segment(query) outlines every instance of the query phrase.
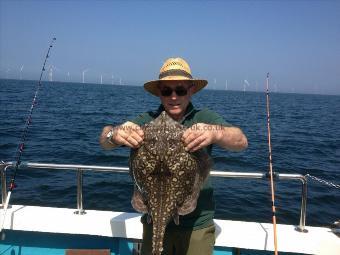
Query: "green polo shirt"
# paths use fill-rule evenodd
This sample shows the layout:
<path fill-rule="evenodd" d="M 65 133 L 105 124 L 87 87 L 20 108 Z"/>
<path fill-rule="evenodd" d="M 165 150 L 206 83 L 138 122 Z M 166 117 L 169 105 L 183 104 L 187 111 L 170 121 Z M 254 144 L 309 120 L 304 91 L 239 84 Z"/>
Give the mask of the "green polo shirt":
<path fill-rule="evenodd" d="M 203 228 L 209 226 L 213 224 L 214 213 L 215 209 L 215 204 L 213 196 L 213 190 L 210 178 L 208 177 L 203 186 L 200 193 L 197 203 L 197 207 L 192 213 L 179 217 L 179 223 L 178 227 L 172 220 L 168 225 L 168 228 L 186 228 L 195 230 Z M 190 103 L 187 108 L 185 114 L 183 118 L 180 122 L 183 126 L 189 127 L 197 123 L 213 124 L 214 125 L 231 126 L 229 123 L 225 122 L 221 116 L 214 112 L 207 109 L 198 110 Z M 156 111 L 152 111 L 144 113 L 138 116 L 138 117 L 130 121 L 140 126 L 148 123 L 153 120 L 159 116 L 161 112 L 165 110 L 162 104 Z M 209 155 L 211 156 L 212 149 L 212 145 L 205 148 Z M 146 223 L 146 215 L 143 215 L 142 220 L 143 223 Z"/>

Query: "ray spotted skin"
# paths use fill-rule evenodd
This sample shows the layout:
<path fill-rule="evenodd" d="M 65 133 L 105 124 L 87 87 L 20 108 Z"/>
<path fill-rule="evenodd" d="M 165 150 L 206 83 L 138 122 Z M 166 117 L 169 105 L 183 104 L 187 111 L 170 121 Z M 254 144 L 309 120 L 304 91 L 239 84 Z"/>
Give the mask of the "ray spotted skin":
<path fill-rule="evenodd" d="M 181 140 L 185 127 L 181 125 L 169 117 L 165 111 L 158 118 L 143 127 L 145 137 L 143 145 L 138 149 L 132 151 L 130 159 L 130 169 L 132 177 L 135 183 L 135 190 L 132 200 L 132 204 L 135 210 L 144 213 L 148 213 L 148 222 L 153 224 L 153 234 L 152 243 L 154 255 L 160 255 L 163 249 L 163 241 L 166 225 L 173 219 L 177 225 L 180 222 L 178 216 L 187 214 L 191 212 L 195 209 L 200 189 L 209 172 L 211 162 L 208 155 L 202 151 L 191 153 L 186 152 L 183 144 Z"/>

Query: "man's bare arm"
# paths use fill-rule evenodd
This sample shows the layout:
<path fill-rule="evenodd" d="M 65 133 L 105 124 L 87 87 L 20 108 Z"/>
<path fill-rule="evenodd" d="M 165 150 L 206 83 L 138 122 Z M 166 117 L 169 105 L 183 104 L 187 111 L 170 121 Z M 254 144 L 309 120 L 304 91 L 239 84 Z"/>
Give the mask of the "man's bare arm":
<path fill-rule="evenodd" d="M 240 129 L 236 127 L 226 127 L 219 125 L 213 125 L 201 123 L 198 123 L 187 129 L 183 135 L 182 139 L 185 145 L 187 150 L 192 152 L 207 146 L 211 144 L 216 144 L 223 148 L 234 151 L 241 151 L 247 148 L 248 144 L 246 137 Z"/>
<path fill-rule="evenodd" d="M 236 127 L 222 127 L 215 135 L 214 142 L 212 143 L 215 143 L 221 147 L 227 149 L 234 151 L 241 151 L 247 148 L 248 146 L 248 142 L 246 137 L 243 133 L 242 130 Z"/>

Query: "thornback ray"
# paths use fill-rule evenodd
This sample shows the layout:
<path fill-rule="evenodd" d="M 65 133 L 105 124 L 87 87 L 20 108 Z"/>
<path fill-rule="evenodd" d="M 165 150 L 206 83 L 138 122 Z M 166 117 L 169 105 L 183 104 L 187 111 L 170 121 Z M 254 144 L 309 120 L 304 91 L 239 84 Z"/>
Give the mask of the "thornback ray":
<path fill-rule="evenodd" d="M 143 213 L 147 213 L 148 223 L 152 224 L 153 233 L 152 240 L 152 255 L 161 255 L 163 248 L 163 240 L 166 227 L 169 222 L 173 219 L 176 225 L 180 223 L 179 215 L 185 215 L 190 213 L 195 210 L 200 190 L 204 181 L 208 175 L 212 162 L 208 154 L 202 150 L 192 153 L 187 152 L 181 139 L 186 127 L 173 120 L 164 110 L 156 119 L 145 125 L 142 128 L 144 132 L 144 141 L 140 148 L 131 151 L 130 162 L 130 173 L 135 183 L 135 188 L 131 203 L 135 210 Z"/>

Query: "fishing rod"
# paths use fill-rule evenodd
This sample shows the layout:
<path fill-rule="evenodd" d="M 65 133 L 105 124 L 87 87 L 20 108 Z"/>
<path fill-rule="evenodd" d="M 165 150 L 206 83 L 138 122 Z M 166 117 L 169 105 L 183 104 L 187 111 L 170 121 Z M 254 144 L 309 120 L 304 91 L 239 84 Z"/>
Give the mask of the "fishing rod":
<path fill-rule="evenodd" d="M 267 119 L 268 138 L 269 158 L 269 171 L 271 190 L 272 211 L 273 214 L 272 219 L 273 224 L 274 240 L 274 254 L 276 255 L 278 254 L 277 241 L 276 217 L 275 197 L 274 184 L 274 176 L 273 172 L 272 155 L 271 141 L 270 122 L 270 116 L 269 95 L 269 73 L 267 73 L 266 84 L 266 99 Z"/>
<path fill-rule="evenodd" d="M 29 127 L 32 121 L 32 116 L 33 110 L 35 106 L 37 103 L 37 99 L 39 91 L 41 87 L 41 82 L 43 74 L 45 70 L 45 66 L 50 53 L 51 49 L 56 38 L 54 37 L 51 41 L 46 55 L 40 75 L 39 81 L 35 92 L 29 113 L 26 122 L 25 126 L 23 130 L 19 145 L 16 152 L 16 161 L 14 169 L 14 173 L 10 181 L 9 187 L 9 191 L 8 191 L 5 203 L 3 206 L 3 217 L 0 231 L 2 235 L 1 236 L 2 241 L 4 239 L 4 235 L 3 231 L 5 220 L 10 198 L 12 192 L 16 186 L 15 181 L 18 169 L 20 165 L 21 161 L 21 157 L 25 147 L 25 144 L 27 137 Z"/>

